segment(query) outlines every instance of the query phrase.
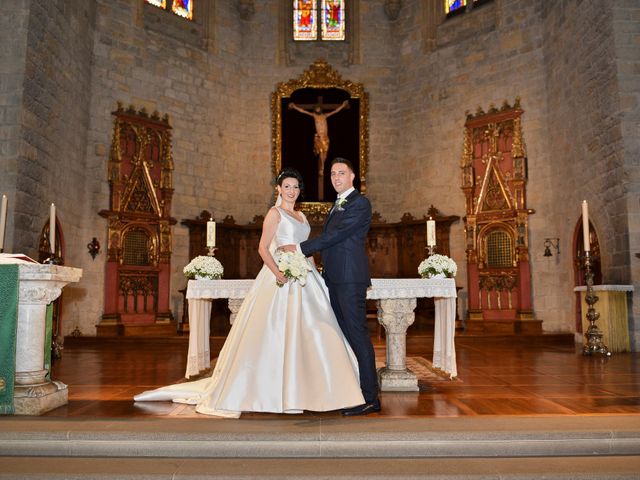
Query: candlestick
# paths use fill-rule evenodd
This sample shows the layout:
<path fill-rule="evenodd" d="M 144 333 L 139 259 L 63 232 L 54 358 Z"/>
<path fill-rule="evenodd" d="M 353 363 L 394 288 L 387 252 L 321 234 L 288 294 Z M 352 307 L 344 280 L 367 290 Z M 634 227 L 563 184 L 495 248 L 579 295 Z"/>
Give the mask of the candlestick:
<path fill-rule="evenodd" d="M 428 219 L 426 223 L 427 229 L 427 246 L 432 247 L 436 245 L 436 223 L 430 216 L 429 221 Z"/>
<path fill-rule="evenodd" d="M 589 226 L 588 204 L 586 200 L 583 200 L 582 205 L 582 215 L 583 231 L 583 235 L 584 251 L 589 253 L 590 249 Z"/>
<path fill-rule="evenodd" d="M 55 233 L 56 217 L 56 208 L 54 203 L 51 203 L 50 208 L 50 222 L 49 226 L 50 242 L 50 251 L 52 254 L 52 256 L 55 256 L 55 245 L 56 237 Z"/>
<path fill-rule="evenodd" d="M 593 287 L 594 275 L 592 269 L 592 258 L 589 251 L 585 251 L 584 259 L 586 291 L 585 300 L 588 306 L 586 315 L 589 325 L 585 334 L 586 343 L 583 347 L 583 355 L 590 355 L 599 353 L 609 357 L 611 353 L 608 348 L 603 342 L 603 333 L 598 327 L 596 322 L 601 315 L 595 310 L 594 305 L 599 299 L 595 294 Z"/>
<path fill-rule="evenodd" d="M 211 220 L 207 222 L 207 235 L 206 246 L 209 247 L 215 247 L 216 245 L 216 223 L 211 218 Z"/>
<path fill-rule="evenodd" d="M 6 195 L 2 195 L 2 198 L 0 206 L 0 252 L 3 252 L 6 221 L 7 211 L 7 199 Z"/>

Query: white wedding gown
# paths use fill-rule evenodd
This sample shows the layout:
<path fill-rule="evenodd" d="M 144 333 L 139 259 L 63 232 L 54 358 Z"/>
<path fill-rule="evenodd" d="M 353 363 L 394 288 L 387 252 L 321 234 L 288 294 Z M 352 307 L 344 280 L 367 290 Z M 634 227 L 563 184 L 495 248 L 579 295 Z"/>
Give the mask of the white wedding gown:
<path fill-rule="evenodd" d="M 144 392 L 134 397 L 134 401 L 171 401 L 196 405 L 196 411 L 205 414 L 235 418 L 245 411 L 257 412 L 300 413 L 304 410 L 315 411 L 327 411 L 359 405 L 365 403 L 360 389 L 357 361 L 342 332 L 331 308 L 327 289 L 322 278 L 315 268 L 308 273 L 305 287 L 290 281 L 281 287 L 277 287 L 275 275 L 264 265 L 245 299 L 232 326 L 210 377 Z M 306 220 L 301 223 L 277 206 L 281 219 L 270 248 L 272 255 L 279 245 L 300 243 L 308 238 L 310 227 Z"/>

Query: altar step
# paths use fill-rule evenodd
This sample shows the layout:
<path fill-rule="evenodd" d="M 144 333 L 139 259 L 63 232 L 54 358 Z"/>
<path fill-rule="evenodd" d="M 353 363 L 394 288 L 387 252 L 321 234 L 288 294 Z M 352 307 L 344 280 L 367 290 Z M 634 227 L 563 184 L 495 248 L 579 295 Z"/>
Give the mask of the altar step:
<path fill-rule="evenodd" d="M 567 479 L 638 478 L 640 470 L 640 422 L 637 416 L 468 417 L 404 419 L 377 418 L 305 417 L 227 420 L 210 418 L 196 419 L 113 419 L 103 420 L 0 417 L 0 478 L 120 478 L 124 479 L 267 478 L 362 478 Z"/>

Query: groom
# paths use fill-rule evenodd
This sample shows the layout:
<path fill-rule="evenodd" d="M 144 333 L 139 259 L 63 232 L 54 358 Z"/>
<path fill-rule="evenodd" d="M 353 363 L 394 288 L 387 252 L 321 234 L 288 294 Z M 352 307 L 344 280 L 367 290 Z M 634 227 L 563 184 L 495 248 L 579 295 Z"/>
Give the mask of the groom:
<path fill-rule="evenodd" d="M 331 162 L 331 182 L 338 195 L 336 202 L 325 220 L 321 236 L 302 242 L 299 246 L 287 245 L 279 248 L 286 251 L 294 251 L 298 248 L 306 257 L 317 251 L 321 252 L 324 267 L 323 275 L 329 291 L 331 304 L 341 328 L 358 360 L 361 390 L 366 403 L 341 412 L 346 416 L 364 415 L 380 411 L 375 355 L 368 331 L 366 315 L 366 291 L 371 284 L 365 247 L 365 243 L 371 222 L 371 206 L 369 200 L 352 187 L 355 176 L 353 166 L 349 160 L 338 157 Z"/>

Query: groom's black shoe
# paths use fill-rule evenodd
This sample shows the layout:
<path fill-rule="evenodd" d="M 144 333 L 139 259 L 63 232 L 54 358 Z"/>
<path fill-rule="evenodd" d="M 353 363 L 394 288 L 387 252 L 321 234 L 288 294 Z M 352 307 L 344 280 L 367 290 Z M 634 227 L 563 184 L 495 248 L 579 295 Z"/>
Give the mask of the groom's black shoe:
<path fill-rule="evenodd" d="M 343 410 L 342 413 L 343 416 L 355 416 L 366 415 L 371 413 L 380 412 L 381 408 L 379 400 L 376 400 L 372 403 L 368 403 L 364 404 L 358 406 Z"/>

